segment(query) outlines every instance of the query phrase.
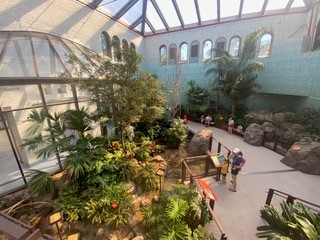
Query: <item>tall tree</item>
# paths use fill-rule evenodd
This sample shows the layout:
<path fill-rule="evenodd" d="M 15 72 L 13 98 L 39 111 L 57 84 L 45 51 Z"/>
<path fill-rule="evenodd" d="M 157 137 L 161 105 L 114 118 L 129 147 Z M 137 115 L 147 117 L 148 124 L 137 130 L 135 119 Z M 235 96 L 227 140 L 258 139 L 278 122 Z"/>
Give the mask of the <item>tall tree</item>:
<path fill-rule="evenodd" d="M 206 72 L 206 76 L 212 76 L 216 87 L 215 89 L 222 92 L 227 97 L 231 100 L 231 114 L 234 115 L 235 109 L 237 104 L 255 93 L 255 92 L 260 86 L 257 82 L 258 72 L 264 69 L 264 64 L 258 61 L 254 61 L 253 59 L 258 39 L 268 30 L 264 28 L 249 34 L 245 39 L 243 45 L 239 50 L 239 56 L 232 56 L 226 51 L 219 49 L 214 49 L 212 50 L 219 53 L 221 57 L 210 59 L 205 63 L 208 64 L 208 68 Z"/>
<path fill-rule="evenodd" d="M 166 95 L 162 91 L 158 89 L 159 83 L 154 75 L 140 69 L 139 65 L 143 59 L 132 49 L 120 50 L 122 62 L 113 62 L 109 60 L 103 60 L 101 64 L 94 68 L 81 64 L 80 65 L 79 71 L 86 71 L 87 68 L 94 69 L 90 74 L 89 80 L 82 82 L 80 86 L 82 90 L 87 91 L 92 97 L 98 108 L 99 114 L 104 114 L 108 117 L 113 120 L 114 126 L 119 126 L 121 141 L 124 148 L 124 127 L 131 124 L 142 120 L 146 120 L 150 123 L 159 118 L 163 115 L 164 111 L 163 105 L 166 99 Z"/>

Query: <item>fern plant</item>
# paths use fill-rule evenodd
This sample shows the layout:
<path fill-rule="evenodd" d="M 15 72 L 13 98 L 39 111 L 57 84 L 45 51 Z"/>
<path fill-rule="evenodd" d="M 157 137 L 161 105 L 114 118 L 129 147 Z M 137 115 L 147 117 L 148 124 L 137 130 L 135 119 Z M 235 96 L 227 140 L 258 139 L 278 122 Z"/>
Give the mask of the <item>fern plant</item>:
<path fill-rule="evenodd" d="M 151 205 L 149 209 L 144 209 L 143 213 L 145 225 L 147 229 L 147 233 L 148 239 L 159 240 L 169 239 L 176 240 L 182 240 L 197 239 L 201 240 L 210 239 L 214 239 L 211 235 L 211 237 L 206 236 L 205 232 L 201 224 L 202 223 L 201 215 L 205 215 L 205 223 L 209 220 L 207 211 L 203 208 L 202 204 L 194 187 L 187 187 L 183 185 L 174 185 L 174 190 L 170 191 L 162 191 L 162 193 L 159 202 Z M 202 210 L 204 214 L 200 214 Z"/>

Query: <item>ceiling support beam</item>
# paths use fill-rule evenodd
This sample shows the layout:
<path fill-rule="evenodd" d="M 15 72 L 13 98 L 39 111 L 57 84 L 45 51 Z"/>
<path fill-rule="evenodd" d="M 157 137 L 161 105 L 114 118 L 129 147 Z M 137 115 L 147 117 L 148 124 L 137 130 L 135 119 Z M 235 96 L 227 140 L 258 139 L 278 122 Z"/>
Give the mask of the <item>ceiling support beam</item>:
<path fill-rule="evenodd" d="M 310 0 L 303 0 L 307 9 L 309 10 L 312 6 L 312 1 Z"/>
<path fill-rule="evenodd" d="M 243 8 L 244 0 L 241 0 L 240 3 L 239 11 L 238 15 L 238 19 L 241 19 L 242 13 Z"/>
<path fill-rule="evenodd" d="M 261 10 L 260 15 L 264 15 L 266 10 L 266 8 L 268 4 L 268 0 L 265 0 L 263 6 Z"/>
<path fill-rule="evenodd" d="M 155 29 L 149 20 L 148 20 L 146 17 L 145 22 L 149 27 L 154 34 L 156 30 Z"/>
<path fill-rule="evenodd" d="M 103 0 L 93 0 L 88 4 L 94 9 L 96 9 Z"/>
<path fill-rule="evenodd" d="M 140 17 L 133 22 L 130 26 L 130 27 L 128 28 L 133 29 L 136 27 L 142 22 L 143 18 L 141 15 Z"/>
<path fill-rule="evenodd" d="M 147 20 L 146 18 L 147 4 L 147 0 L 143 0 L 142 16 L 142 23 L 141 32 L 143 36 L 145 33 L 145 25 Z"/>
<path fill-rule="evenodd" d="M 167 31 L 169 30 L 169 26 L 158 5 L 155 0 L 150 0 L 158 14 L 164 25 Z"/>
<path fill-rule="evenodd" d="M 221 16 L 221 10 L 220 12 L 221 8 L 220 0 L 217 0 L 217 22 L 220 22 Z"/>
<path fill-rule="evenodd" d="M 184 22 L 180 11 L 177 3 L 176 0 L 172 0 L 172 2 L 174 6 L 175 10 L 177 14 L 182 28 L 186 27 L 184 26 Z"/>
<path fill-rule="evenodd" d="M 198 0 L 194 0 L 194 2 L 196 10 L 198 21 L 198 25 L 200 26 L 202 24 L 200 11 L 199 7 Z"/>
<path fill-rule="evenodd" d="M 294 1 L 295 0 L 289 0 L 289 1 L 286 6 L 285 11 L 286 12 L 288 12 L 290 9 Z"/>
<path fill-rule="evenodd" d="M 130 1 L 129 1 L 114 15 L 114 19 L 118 20 L 119 19 L 132 7 L 140 0 L 132 0 Z"/>

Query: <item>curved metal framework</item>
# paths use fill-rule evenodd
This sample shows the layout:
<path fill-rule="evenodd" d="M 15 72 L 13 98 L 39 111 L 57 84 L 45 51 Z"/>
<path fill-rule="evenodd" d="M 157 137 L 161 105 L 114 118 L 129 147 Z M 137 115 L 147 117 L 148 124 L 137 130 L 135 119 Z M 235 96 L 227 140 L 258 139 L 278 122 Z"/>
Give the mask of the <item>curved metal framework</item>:
<path fill-rule="evenodd" d="M 129 28 L 144 36 L 173 31 L 215 24 L 230 21 L 281 14 L 286 14 L 296 12 L 305 12 L 310 10 L 313 4 L 313 0 L 230 0 L 226 1 L 220 0 L 75 0 L 93 9 L 103 13 L 111 18 L 124 24 Z"/>

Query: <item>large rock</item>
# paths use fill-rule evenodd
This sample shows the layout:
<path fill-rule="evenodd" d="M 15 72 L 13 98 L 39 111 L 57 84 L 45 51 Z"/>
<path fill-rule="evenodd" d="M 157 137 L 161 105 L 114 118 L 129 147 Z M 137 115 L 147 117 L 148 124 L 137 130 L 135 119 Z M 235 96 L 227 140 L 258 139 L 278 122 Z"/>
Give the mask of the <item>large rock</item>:
<path fill-rule="evenodd" d="M 316 142 L 300 141 L 301 142 L 296 142 L 288 151 L 284 158 L 280 161 L 287 165 L 291 167 L 304 173 L 311 174 L 320 175 L 320 142 Z M 293 150 L 294 146 L 300 146 L 302 150 L 296 151 Z"/>
<path fill-rule="evenodd" d="M 276 126 L 269 122 L 265 122 L 261 125 L 262 127 L 264 132 L 266 132 L 266 136 L 265 140 L 268 141 L 272 142 L 274 139 L 276 131 Z"/>
<path fill-rule="evenodd" d="M 245 118 L 249 119 L 255 123 L 261 124 L 265 122 L 268 122 L 273 123 L 273 114 L 270 112 L 266 110 L 253 110 L 249 112 L 245 115 Z"/>
<path fill-rule="evenodd" d="M 188 151 L 191 156 L 204 155 L 205 155 L 208 150 L 209 150 L 210 142 L 210 141 L 213 136 L 213 134 L 211 130 L 205 129 L 196 133 L 190 141 Z"/>
<path fill-rule="evenodd" d="M 256 146 L 260 146 L 262 145 L 264 132 L 263 127 L 260 125 L 255 123 L 251 123 L 246 130 L 245 134 L 244 135 L 244 141 L 252 145 Z"/>
<path fill-rule="evenodd" d="M 304 131 L 304 127 L 300 124 L 294 123 L 282 123 L 280 126 L 283 131 L 283 132 L 280 136 L 280 138 L 279 143 L 284 146 L 284 147 L 289 148 L 296 142 L 303 138 L 303 137 L 309 135 Z"/>

